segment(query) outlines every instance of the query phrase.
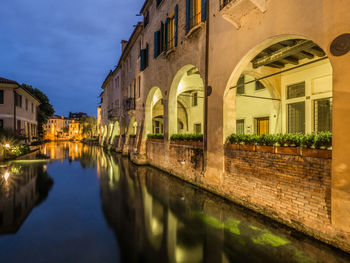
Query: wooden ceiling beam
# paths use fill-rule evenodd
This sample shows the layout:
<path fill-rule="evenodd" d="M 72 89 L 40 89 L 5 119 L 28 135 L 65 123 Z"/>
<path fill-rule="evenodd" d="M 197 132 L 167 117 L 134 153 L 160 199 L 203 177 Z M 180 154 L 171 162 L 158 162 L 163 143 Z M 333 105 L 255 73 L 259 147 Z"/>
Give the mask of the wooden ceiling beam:
<path fill-rule="evenodd" d="M 306 40 L 302 40 L 293 46 L 289 46 L 285 47 L 273 52 L 266 56 L 260 58 L 254 59 L 253 58 L 252 65 L 253 63 L 253 68 L 256 68 L 279 61 L 285 58 L 292 56 L 305 50 L 314 50 L 316 49 L 311 49 L 316 45 L 314 42 Z"/>

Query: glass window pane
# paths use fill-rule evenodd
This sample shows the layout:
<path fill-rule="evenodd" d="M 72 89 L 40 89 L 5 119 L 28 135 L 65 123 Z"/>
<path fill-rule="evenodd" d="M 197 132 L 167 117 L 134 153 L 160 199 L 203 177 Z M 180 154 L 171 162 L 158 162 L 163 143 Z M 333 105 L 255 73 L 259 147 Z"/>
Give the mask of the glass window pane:
<path fill-rule="evenodd" d="M 236 134 L 244 134 L 244 120 L 237 120 L 236 123 Z"/>
<path fill-rule="evenodd" d="M 257 135 L 268 134 L 269 132 L 269 117 L 262 117 L 264 118 L 259 118 L 255 119 L 255 123 L 256 125 L 255 130 L 256 128 L 256 133 Z"/>
<path fill-rule="evenodd" d="M 289 104 L 288 107 L 288 132 L 291 133 L 305 133 L 305 102 L 299 102 L 297 103 Z"/>
<path fill-rule="evenodd" d="M 317 133 L 318 132 L 332 131 L 332 98 L 328 98 L 326 99 L 315 100 L 314 102 L 314 129 Z"/>
<path fill-rule="evenodd" d="M 304 97 L 305 95 L 305 82 L 303 82 L 301 83 L 295 84 L 287 86 L 287 99 L 291 99 L 300 97 Z"/>
<path fill-rule="evenodd" d="M 244 90 L 245 92 L 244 87 L 245 79 L 244 75 L 241 75 L 237 83 L 237 94 L 244 94 Z"/>

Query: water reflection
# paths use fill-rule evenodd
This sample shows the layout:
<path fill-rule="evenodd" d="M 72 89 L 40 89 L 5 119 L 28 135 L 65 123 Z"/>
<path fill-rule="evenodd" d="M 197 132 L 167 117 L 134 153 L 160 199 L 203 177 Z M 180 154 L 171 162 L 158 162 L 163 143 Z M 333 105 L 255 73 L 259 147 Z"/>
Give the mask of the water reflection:
<path fill-rule="evenodd" d="M 102 204 L 104 213 L 109 225 L 114 231 L 120 247 L 122 262 L 129 262 L 245 262 L 350 262 L 347 255 L 306 237 L 250 212 L 234 206 L 228 202 L 150 167 L 140 167 L 130 164 L 127 159 L 117 158 L 101 153 L 99 170 Z"/>
<path fill-rule="evenodd" d="M 238 207 L 220 198 L 152 168 L 132 165 L 127 159 L 104 152 L 101 148 L 88 146 L 78 143 L 67 142 L 46 144 L 41 149 L 40 159 L 51 159 L 49 163 L 31 160 L 13 163 L 0 168 L 0 234 L 15 233 L 34 208 L 47 197 L 53 185 L 53 180 L 47 172 L 47 169 L 55 180 L 55 189 L 50 194 L 50 198 L 38 208 L 39 213 L 32 213 L 31 220 L 16 234 L 0 238 L 0 258 L 8 262 L 22 262 L 26 260 L 33 262 L 118 262 L 119 257 L 121 262 L 160 262 L 164 263 L 207 262 L 223 263 L 234 262 L 350 262 L 349 256 L 264 218 Z"/>
<path fill-rule="evenodd" d="M 53 181 L 46 171 L 46 165 L 42 163 L 34 163 L 26 161 L 21 161 L 23 162 L 6 164 L 0 168 L 0 235 L 7 234 L 16 233 L 19 229 L 34 207 L 38 205 L 46 199 L 50 190 L 53 185 Z"/>

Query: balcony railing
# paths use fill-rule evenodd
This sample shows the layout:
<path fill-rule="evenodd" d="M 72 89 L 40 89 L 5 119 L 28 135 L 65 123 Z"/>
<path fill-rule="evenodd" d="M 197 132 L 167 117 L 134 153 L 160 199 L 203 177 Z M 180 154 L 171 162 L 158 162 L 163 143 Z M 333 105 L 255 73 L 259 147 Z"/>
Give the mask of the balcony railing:
<path fill-rule="evenodd" d="M 114 118 L 118 118 L 120 115 L 120 109 L 121 108 L 118 107 L 114 108 L 108 111 L 108 117 L 109 119 Z"/>
<path fill-rule="evenodd" d="M 133 110 L 135 110 L 136 106 L 135 99 L 133 98 L 127 98 L 129 99 L 125 99 L 124 102 L 124 107 L 126 111 Z"/>

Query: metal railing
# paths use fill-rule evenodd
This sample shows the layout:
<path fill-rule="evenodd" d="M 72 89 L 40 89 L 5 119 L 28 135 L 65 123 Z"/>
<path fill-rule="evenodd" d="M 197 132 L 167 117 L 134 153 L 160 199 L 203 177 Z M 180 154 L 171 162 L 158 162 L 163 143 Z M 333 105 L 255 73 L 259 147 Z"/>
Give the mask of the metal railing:
<path fill-rule="evenodd" d="M 124 100 L 124 107 L 126 111 L 133 110 L 137 109 L 136 108 L 135 98 L 128 98 Z"/>
<path fill-rule="evenodd" d="M 233 1 L 235 0 L 220 0 L 220 10 L 221 10 L 228 4 Z"/>

